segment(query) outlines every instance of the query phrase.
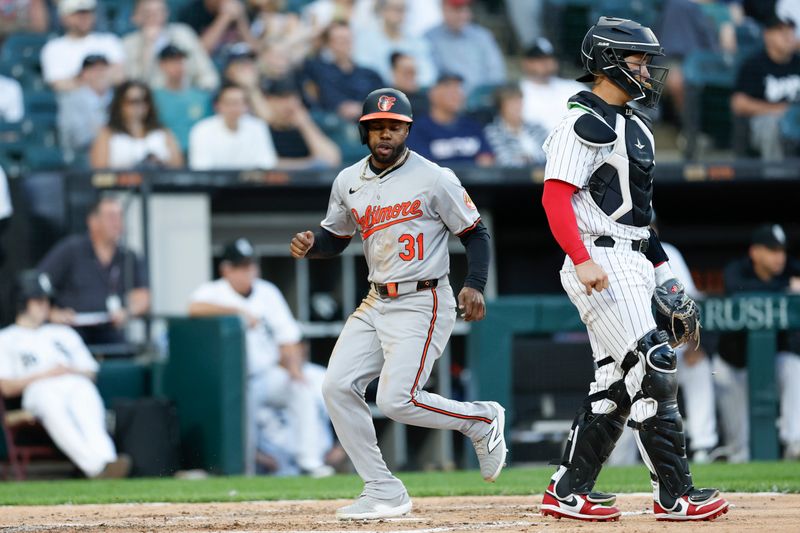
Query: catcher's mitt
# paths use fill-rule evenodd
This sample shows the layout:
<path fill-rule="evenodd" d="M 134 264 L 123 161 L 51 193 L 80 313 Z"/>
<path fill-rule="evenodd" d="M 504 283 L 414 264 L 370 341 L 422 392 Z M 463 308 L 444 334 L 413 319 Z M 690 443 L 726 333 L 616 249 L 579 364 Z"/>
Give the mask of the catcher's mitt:
<path fill-rule="evenodd" d="M 658 328 L 668 333 L 670 337 L 669 342 L 672 347 L 678 347 L 692 339 L 699 346 L 700 332 L 700 320 L 699 309 L 695 302 L 685 292 L 683 285 L 676 279 L 671 279 L 656 287 L 652 300 L 653 304 L 655 321 Z"/>

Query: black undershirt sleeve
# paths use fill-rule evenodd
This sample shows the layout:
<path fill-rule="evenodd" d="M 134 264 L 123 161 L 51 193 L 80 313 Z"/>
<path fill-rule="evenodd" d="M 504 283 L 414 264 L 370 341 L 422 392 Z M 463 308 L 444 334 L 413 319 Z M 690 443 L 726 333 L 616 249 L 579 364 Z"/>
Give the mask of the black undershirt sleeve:
<path fill-rule="evenodd" d="M 321 227 L 318 231 L 314 232 L 314 244 L 305 256 L 312 259 L 327 258 L 336 256 L 342 253 L 349 244 L 352 239 L 349 237 L 340 237 Z"/>
<path fill-rule="evenodd" d="M 466 250 L 467 264 L 467 274 L 464 282 L 464 286 L 473 288 L 483 293 L 488 277 L 490 257 L 490 245 L 489 243 L 490 237 L 487 229 L 481 221 L 475 228 L 459 236 L 460 239 Z"/>
<path fill-rule="evenodd" d="M 655 266 L 668 261 L 669 259 L 661 244 L 659 239 L 654 230 L 651 227 L 648 248 L 646 254 L 647 259 Z"/>

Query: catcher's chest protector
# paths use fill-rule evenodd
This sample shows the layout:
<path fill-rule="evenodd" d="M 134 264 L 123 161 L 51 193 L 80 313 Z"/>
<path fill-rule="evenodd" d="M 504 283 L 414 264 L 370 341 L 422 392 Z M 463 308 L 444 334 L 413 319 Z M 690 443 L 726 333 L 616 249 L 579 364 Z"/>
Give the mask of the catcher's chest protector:
<path fill-rule="evenodd" d="M 649 226 L 651 220 L 654 164 L 654 146 L 652 134 L 647 126 L 631 109 L 614 107 L 585 99 L 579 95 L 573 100 L 593 108 L 616 133 L 616 140 L 613 146 L 613 152 L 593 174 L 589 181 L 589 190 L 594 201 L 603 212 L 619 224 L 641 227 Z"/>

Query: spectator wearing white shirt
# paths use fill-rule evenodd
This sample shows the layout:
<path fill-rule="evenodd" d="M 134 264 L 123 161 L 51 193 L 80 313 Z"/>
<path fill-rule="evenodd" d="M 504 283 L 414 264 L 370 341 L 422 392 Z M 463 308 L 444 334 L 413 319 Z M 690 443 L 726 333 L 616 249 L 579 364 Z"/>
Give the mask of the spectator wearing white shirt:
<path fill-rule="evenodd" d="M 256 440 L 262 441 L 259 445 L 260 450 L 272 456 L 278 474 L 298 472 L 316 476 L 331 475 L 334 469 L 324 463 L 325 456 L 333 444 L 332 431 L 322 402 L 321 389 L 323 368 L 306 362 L 301 343 L 301 331 L 280 291 L 274 284 L 259 278 L 259 271 L 254 250 L 250 242 L 241 238 L 225 246 L 220 267 L 220 279 L 203 284 L 192 294 L 189 309 L 190 316 L 239 315 L 246 328 L 248 423 L 247 471 L 252 471 L 255 465 Z M 288 414 L 290 439 L 284 439 L 259 431 L 264 408 L 285 410 Z M 289 464 L 280 464 L 284 454 L 274 452 L 278 448 L 286 448 L 289 442 Z"/>
<path fill-rule="evenodd" d="M 20 84 L 15 79 L 0 75 L 0 122 L 11 123 L 16 123 L 21 121 L 24 116 L 24 106 L 22 89 Z"/>
<path fill-rule="evenodd" d="M 105 169 L 129 169 L 142 166 L 179 168 L 183 166 L 183 156 L 177 141 L 171 131 L 161 125 L 150 89 L 146 84 L 136 81 L 127 81 L 116 88 L 110 107 L 108 125 L 101 129 L 91 148 L 90 163 L 92 168 Z"/>
<path fill-rule="evenodd" d="M 51 285 L 46 274 L 31 270 L 19 274 L 16 290 L 17 315 L 15 323 L 0 331 L 0 391 L 5 398 L 22 397 L 22 407 L 32 413 L 42 424 L 59 449 L 90 478 L 126 477 L 131 467 L 130 457 L 118 456 L 113 443 L 105 427 L 105 412 L 102 400 L 93 382 L 99 367 L 78 334 L 67 326 L 46 323 L 50 310 Z"/>
<path fill-rule="evenodd" d="M 569 98 L 576 93 L 587 89 L 584 85 L 575 81 L 557 77 L 559 67 L 552 44 L 546 38 L 538 38 L 532 46 L 526 51 L 521 64 L 523 76 L 519 84 L 523 94 L 523 119 L 528 123 L 541 126 L 549 132 L 556 127 L 567 110 L 567 103 Z"/>
<path fill-rule="evenodd" d="M 45 81 L 56 91 L 75 89 L 78 85 L 78 78 L 84 58 L 89 55 L 104 55 L 111 64 L 113 80 L 117 83 L 124 79 L 124 53 L 121 41 L 115 34 L 94 32 L 96 0 L 61 0 L 57 6 L 62 25 L 66 30 L 66 34 L 48 42 L 41 51 L 42 72 Z"/>
<path fill-rule="evenodd" d="M 237 85 L 227 83 L 222 86 L 215 99 L 214 103 L 216 114 L 200 121 L 190 130 L 189 143 L 189 167 L 194 170 L 231 169 L 245 170 L 250 169 L 271 169 L 277 165 L 277 154 L 266 122 L 247 113 L 246 95 L 243 89 Z"/>

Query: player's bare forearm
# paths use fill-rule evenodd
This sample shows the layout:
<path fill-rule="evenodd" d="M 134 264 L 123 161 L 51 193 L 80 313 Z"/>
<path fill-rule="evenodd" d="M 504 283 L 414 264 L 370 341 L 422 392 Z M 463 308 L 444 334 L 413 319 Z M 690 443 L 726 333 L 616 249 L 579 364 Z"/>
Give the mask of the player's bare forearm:
<path fill-rule="evenodd" d="M 463 287 L 458 296 L 458 305 L 463 317 L 465 321 L 469 322 L 482 320 L 486 314 L 485 302 L 483 294 L 476 289 L 469 287 Z"/>

